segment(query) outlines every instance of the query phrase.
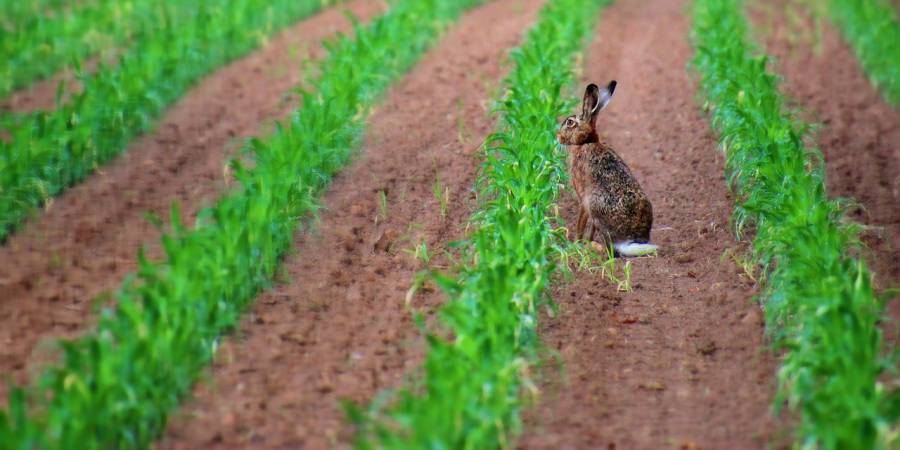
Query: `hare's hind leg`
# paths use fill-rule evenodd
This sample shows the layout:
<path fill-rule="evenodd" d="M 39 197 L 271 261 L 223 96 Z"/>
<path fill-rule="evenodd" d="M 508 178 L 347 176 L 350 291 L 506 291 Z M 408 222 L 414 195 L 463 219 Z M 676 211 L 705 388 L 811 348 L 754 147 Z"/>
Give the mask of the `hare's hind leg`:
<path fill-rule="evenodd" d="M 603 222 L 595 218 L 591 217 L 588 223 L 589 229 L 589 242 L 593 242 L 595 241 L 609 248 L 612 244 L 608 230 Z"/>
<path fill-rule="evenodd" d="M 576 224 L 576 232 L 574 240 L 578 240 L 584 237 L 584 230 L 588 220 L 588 213 L 583 207 L 579 207 L 579 215 Z"/>
<path fill-rule="evenodd" d="M 603 240 L 603 234 L 600 230 L 600 228 L 593 218 L 588 222 L 589 231 L 588 232 L 588 242 L 594 242 L 596 237 L 601 237 L 601 243 L 605 244 L 605 240 Z M 599 231 L 599 236 L 597 235 Z"/>

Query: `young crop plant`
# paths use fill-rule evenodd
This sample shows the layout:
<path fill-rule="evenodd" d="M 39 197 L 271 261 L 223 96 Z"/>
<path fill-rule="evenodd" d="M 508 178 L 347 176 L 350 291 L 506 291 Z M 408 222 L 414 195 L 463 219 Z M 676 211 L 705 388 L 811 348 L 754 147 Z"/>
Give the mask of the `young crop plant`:
<path fill-rule="evenodd" d="M 177 7 L 184 13 L 194 8 L 188 18 L 165 21 L 157 27 L 152 35 L 139 40 L 122 55 L 114 67 L 100 67 L 93 76 L 85 77 L 83 91 L 55 110 L 31 115 L 33 119 L 10 131 L 10 139 L 0 139 L 0 242 L 31 212 L 67 187 L 85 178 L 99 166 L 123 151 L 134 136 L 152 127 L 155 119 L 203 75 L 259 45 L 264 37 L 297 19 L 318 11 L 323 0 L 221 0 L 195 3 L 169 1 L 186 5 Z"/>
<path fill-rule="evenodd" d="M 409 69 L 463 10 L 477 4 L 478 0 L 395 0 L 389 11 L 366 26 L 355 23 L 353 37 L 341 37 L 327 46 L 328 54 L 310 85 L 317 88 L 302 94 L 302 105 L 267 138 L 251 140 L 245 149 L 255 160 L 251 169 L 235 161 L 234 170 L 239 186 L 200 214 L 192 229 L 182 228 L 177 209 L 173 208 L 171 231 L 161 239 L 166 258 L 156 263 L 141 257 L 139 271 L 116 293 L 117 307 L 103 310 L 96 330 L 82 338 L 62 344 L 64 355 L 60 364 L 46 369 L 31 387 L 12 389 L 7 410 L 0 412 L 0 449 L 73 449 L 86 450 L 147 448 L 164 427 L 168 416 L 191 386 L 214 353 L 220 334 L 233 327 L 245 306 L 270 282 L 281 258 L 290 246 L 299 218 L 308 217 L 316 208 L 316 197 L 354 154 L 369 110 L 392 81 Z"/>
<path fill-rule="evenodd" d="M 27 29 L 31 27 L 34 21 L 38 20 L 43 16 L 57 14 L 67 5 L 74 8 L 88 2 L 78 2 L 79 5 L 72 5 L 70 0 L 0 0 L 0 39 L 4 39 L 8 36 Z"/>
<path fill-rule="evenodd" d="M 510 54 L 515 67 L 505 81 L 506 91 L 498 106 L 502 124 L 499 131 L 486 139 L 486 160 L 476 187 L 482 202 L 480 209 L 471 219 L 472 233 L 462 245 L 462 267 L 455 277 L 433 274 L 433 278 L 445 291 L 449 300 L 442 310 L 437 331 L 427 333 L 428 351 L 423 368 L 412 384 L 377 400 L 367 411 L 348 404 L 347 409 L 358 430 L 356 448 L 408 449 L 412 448 L 455 449 L 510 448 L 521 427 L 520 412 L 528 395 L 538 392 L 528 374 L 538 352 L 537 321 L 540 307 L 547 303 L 549 281 L 556 270 L 560 252 L 568 245 L 563 227 L 554 227 L 554 207 L 566 177 L 564 153 L 555 142 L 556 118 L 567 113 L 572 105 L 562 99 L 561 90 L 574 81 L 573 62 L 597 18 L 603 0 L 551 0 L 543 9 L 535 26 L 528 32 L 523 45 Z"/>
<path fill-rule="evenodd" d="M 900 107 L 900 21 L 898 21 L 898 12 L 890 2 L 883 0 L 828 0 L 825 6 L 828 15 L 854 50 L 863 68 L 867 72 L 872 83 L 881 90 L 883 94 L 894 107 Z"/>
<path fill-rule="evenodd" d="M 0 26 L 0 100 L 12 92 L 52 75 L 73 61 L 89 57 L 117 47 L 128 45 L 129 40 L 139 40 L 155 34 L 164 23 L 195 15 L 198 8 L 197 3 L 172 0 L 165 1 L 139 0 L 124 2 L 113 0 L 95 0 L 62 7 L 48 12 L 42 10 L 52 5 L 38 5 L 47 2 L 23 1 L 21 6 L 11 11 L 19 19 L 4 21 Z"/>
<path fill-rule="evenodd" d="M 753 225 L 753 255 L 764 283 L 762 297 L 768 330 L 777 349 L 783 352 L 778 375 L 779 392 L 776 398 L 776 411 L 785 402 L 800 415 L 795 446 L 806 449 L 879 449 L 898 448 L 897 394 L 878 381 L 895 364 L 882 353 L 882 334 L 878 325 L 885 305 L 873 292 L 871 277 L 859 255 L 858 227 L 848 223 L 843 217 L 844 202 L 827 198 L 821 154 L 803 145 L 808 126 L 798 121 L 786 108 L 784 98 L 779 94 L 777 77 L 767 71 L 767 59 L 746 38 L 748 28 L 741 0 L 694 0 L 692 38 L 697 51 L 692 65 L 701 73 L 701 87 L 711 111 L 711 121 L 726 156 L 727 179 L 738 200 L 732 220 L 739 237 Z"/>
<path fill-rule="evenodd" d="M 432 186 L 432 192 L 440 206 L 440 214 L 442 218 L 446 218 L 448 210 L 450 194 L 449 187 L 445 187 L 442 183 L 438 173 Z"/>

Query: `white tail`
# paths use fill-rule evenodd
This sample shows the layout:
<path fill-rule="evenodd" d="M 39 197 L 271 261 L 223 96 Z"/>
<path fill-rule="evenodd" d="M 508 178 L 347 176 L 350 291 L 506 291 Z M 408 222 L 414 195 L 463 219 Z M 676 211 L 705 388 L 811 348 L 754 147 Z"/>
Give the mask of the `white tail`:
<path fill-rule="evenodd" d="M 613 244 L 614 249 L 622 256 L 643 256 L 651 254 L 656 254 L 658 249 L 657 245 L 646 243 L 637 243 L 633 241 L 627 241 Z"/>

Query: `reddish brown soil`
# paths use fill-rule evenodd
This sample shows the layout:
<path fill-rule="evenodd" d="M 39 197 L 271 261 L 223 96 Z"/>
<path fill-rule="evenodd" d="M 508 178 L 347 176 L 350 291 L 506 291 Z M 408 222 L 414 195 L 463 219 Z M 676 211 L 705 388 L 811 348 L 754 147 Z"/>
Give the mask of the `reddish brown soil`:
<path fill-rule="evenodd" d="M 561 310 L 556 318 L 544 317 L 542 332 L 545 345 L 558 354 L 564 364 L 563 377 L 552 367 L 545 370 L 544 397 L 534 411 L 528 414 L 520 449 L 661 449 L 665 448 L 740 449 L 766 449 L 776 429 L 770 414 L 775 382 L 775 358 L 767 351 L 762 313 L 753 301 L 754 283 L 723 253 L 737 246 L 727 229 L 732 202 L 726 194 L 722 158 L 708 124 L 695 99 L 696 85 L 684 68 L 693 54 L 687 39 L 689 24 L 685 1 L 639 0 L 615 3 L 605 11 L 586 58 L 585 82 L 619 81 L 614 98 L 599 120 L 600 132 L 629 164 L 653 203 L 655 216 L 652 240 L 661 245 L 659 257 L 632 259 L 634 292 L 622 293 L 597 273 L 579 273 L 573 283 L 560 285 L 553 294 Z M 569 195 L 563 203 L 565 217 L 576 218 L 576 201 Z"/>
<path fill-rule="evenodd" d="M 812 41 L 813 34 L 807 31 L 812 25 L 808 20 L 801 24 L 789 25 L 782 18 L 789 1 L 765 1 L 776 12 L 772 17 L 754 13 L 757 24 L 766 19 L 765 49 L 777 59 L 773 68 L 785 78 L 781 88 L 805 112 L 801 115 L 809 121 L 821 124 L 815 143 L 825 156 L 828 190 L 831 195 L 856 199 L 863 207 L 853 211 L 850 217 L 872 228 L 864 232 L 864 240 L 870 249 L 865 256 L 875 275 L 877 286 L 900 286 L 900 178 L 900 113 L 890 107 L 868 81 L 853 52 L 842 40 L 840 35 L 828 22 L 824 23 L 822 40 Z"/>
<path fill-rule="evenodd" d="M 165 217 L 173 200 L 184 206 L 188 217 L 217 197 L 224 187 L 226 158 L 245 136 L 256 134 L 266 121 L 282 116 L 291 105 L 285 94 L 302 79 L 301 58 L 321 56 L 320 40 L 351 28 L 343 12 L 344 8 L 365 19 L 384 9 L 384 4 L 376 0 L 355 0 L 339 8 L 331 8 L 283 32 L 262 49 L 210 75 L 166 114 L 156 132 L 137 139 L 123 156 L 98 169 L 98 173 L 53 201 L 42 213 L 0 249 L 0 373 L 18 383 L 24 383 L 41 362 L 53 357 L 50 344 L 39 346 L 39 342 L 78 334 L 91 322 L 93 298 L 118 287 L 126 274 L 136 269 L 136 251 L 141 245 L 158 242 L 159 232 L 143 217 L 146 210 Z M 0 384 L 0 398 L 5 397 L 6 383 Z"/>
<path fill-rule="evenodd" d="M 479 163 L 477 148 L 493 126 L 488 114 L 489 102 L 502 75 L 506 49 L 516 45 L 522 33 L 533 20 L 541 0 L 496 0 L 468 13 L 416 67 L 394 87 L 372 117 L 362 157 L 339 175 L 324 199 L 325 210 L 314 233 L 301 235 L 295 246 L 295 254 L 285 261 L 284 278 L 290 282 L 260 296 L 235 338 L 227 341 L 214 364 L 210 383 L 199 387 L 158 448 L 172 449 L 223 448 L 326 448 L 345 445 L 351 434 L 339 402 L 344 399 L 368 403 L 380 389 L 396 386 L 421 360 L 423 344 L 403 299 L 421 265 L 409 252 L 418 242 L 426 242 L 433 255 L 442 252 L 447 242 L 464 234 L 463 224 L 472 210 L 471 190 Z M 432 189 L 437 178 L 449 191 L 449 207 L 444 217 Z M 432 311 L 444 298 L 438 291 L 416 298 L 415 305 Z M 387 193 L 386 219 L 379 203 L 379 190 Z"/>

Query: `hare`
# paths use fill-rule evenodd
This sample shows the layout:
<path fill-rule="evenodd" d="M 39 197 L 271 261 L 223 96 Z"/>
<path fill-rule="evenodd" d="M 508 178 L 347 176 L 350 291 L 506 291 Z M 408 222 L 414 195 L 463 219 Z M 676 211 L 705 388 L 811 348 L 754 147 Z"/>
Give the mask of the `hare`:
<path fill-rule="evenodd" d="M 586 226 L 589 242 L 596 239 L 622 256 L 638 256 L 656 252 L 657 246 L 649 243 L 653 217 L 651 204 L 626 164 L 609 145 L 601 140 L 596 130 L 597 115 L 610 101 L 617 83 L 613 79 L 603 91 L 595 84 L 588 85 L 584 95 L 581 114 L 567 117 L 561 124 L 557 134 L 558 142 L 567 147 L 571 181 L 579 202 L 580 211 L 576 226 L 576 239 L 584 238 Z"/>

